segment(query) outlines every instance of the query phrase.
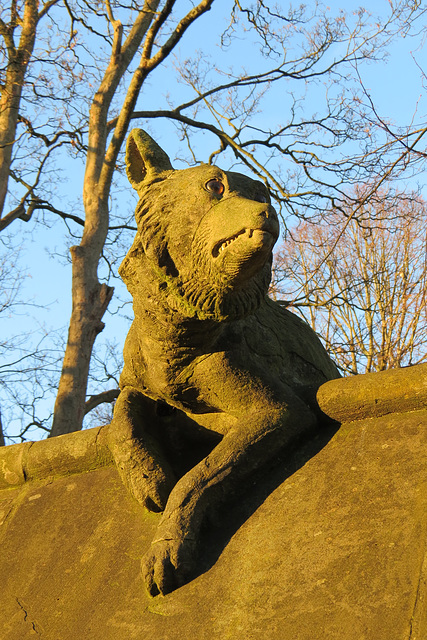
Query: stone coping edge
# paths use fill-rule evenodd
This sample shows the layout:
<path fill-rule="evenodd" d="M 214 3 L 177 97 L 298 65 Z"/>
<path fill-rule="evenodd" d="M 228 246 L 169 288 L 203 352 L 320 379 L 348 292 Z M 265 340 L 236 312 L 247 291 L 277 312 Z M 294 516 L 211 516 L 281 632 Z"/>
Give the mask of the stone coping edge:
<path fill-rule="evenodd" d="M 359 375 L 329 381 L 320 387 L 317 394 L 317 400 L 322 411 L 328 416 L 339 422 L 351 422 L 368 418 L 374 418 L 394 413 L 403 413 L 422 410 L 427 408 L 427 364 L 420 364 L 409 367 Z"/>
<path fill-rule="evenodd" d="M 7 446 L 0 448 L 0 489 L 10 488 L 19 486 L 28 481 L 58 476 L 65 476 L 89 471 L 112 464 L 113 461 L 107 440 L 108 430 L 107 425 L 34 442 L 28 442 Z"/>
<path fill-rule="evenodd" d="M 318 391 L 317 397 L 320 408 L 327 416 L 341 423 L 379 417 L 389 414 L 400 414 L 427 409 L 427 363 L 410 367 L 337 379 L 323 384 Z M 0 489 L 10 488 L 20 486 L 27 481 L 86 472 L 114 463 L 108 444 L 108 425 L 76 432 L 49 439 L 7 446 L 0 448 Z"/>

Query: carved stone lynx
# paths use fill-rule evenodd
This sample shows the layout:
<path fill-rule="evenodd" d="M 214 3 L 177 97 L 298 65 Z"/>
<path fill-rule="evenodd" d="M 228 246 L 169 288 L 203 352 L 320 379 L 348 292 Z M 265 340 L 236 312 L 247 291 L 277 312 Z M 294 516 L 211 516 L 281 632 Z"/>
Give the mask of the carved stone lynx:
<path fill-rule="evenodd" d="M 146 583 L 150 594 L 167 593 L 184 583 L 195 567 L 200 528 L 207 515 L 233 493 L 241 491 L 255 469 L 270 465 L 280 450 L 317 425 L 318 413 L 315 394 L 321 384 L 340 375 L 312 330 L 297 317 L 266 296 L 271 276 L 272 248 L 279 235 L 279 223 L 265 186 L 243 175 L 206 165 L 175 172 L 163 150 L 142 130 L 132 130 L 127 143 L 127 174 L 140 199 L 135 213 L 138 230 L 132 246 L 119 270 L 133 298 L 134 320 L 126 340 L 121 388 L 111 427 L 111 446 L 119 471 L 134 496 L 149 509 L 163 512 L 153 543 L 143 562 Z"/>

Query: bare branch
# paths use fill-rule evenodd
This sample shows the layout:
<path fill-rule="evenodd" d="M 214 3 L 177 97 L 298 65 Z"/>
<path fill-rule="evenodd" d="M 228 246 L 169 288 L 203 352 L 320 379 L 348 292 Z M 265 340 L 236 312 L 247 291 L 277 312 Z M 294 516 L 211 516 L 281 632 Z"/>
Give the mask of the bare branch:
<path fill-rule="evenodd" d="M 101 404 L 106 403 L 110 403 L 114 401 L 118 396 L 121 390 L 117 388 L 104 391 L 98 394 L 89 397 L 85 404 L 84 413 L 86 415 L 95 408 Z"/>
<path fill-rule="evenodd" d="M 279 253 L 275 270 L 274 289 L 275 295 L 284 295 L 288 300 L 287 304 L 295 309 L 321 335 L 327 349 L 347 375 L 403 366 L 424 362 L 427 358 L 427 342 L 425 306 L 426 300 L 427 263 L 426 258 L 426 207 L 416 194 L 383 192 L 383 200 L 378 196 L 376 203 L 365 207 L 363 227 L 352 218 L 343 234 L 338 228 L 339 214 L 335 212 L 325 213 L 325 220 L 320 224 L 304 223 L 294 230 L 292 239 L 288 239 Z M 396 209 L 396 216 L 393 221 L 389 214 L 391 199 Z"/>

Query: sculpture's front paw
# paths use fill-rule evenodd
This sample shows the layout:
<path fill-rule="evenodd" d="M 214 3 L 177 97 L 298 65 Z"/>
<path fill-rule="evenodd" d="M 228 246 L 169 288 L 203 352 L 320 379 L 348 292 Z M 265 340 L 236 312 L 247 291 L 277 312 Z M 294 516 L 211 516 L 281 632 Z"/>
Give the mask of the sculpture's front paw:
<path fill-rule="evenodd" d="M 129 471 L 123 473 L 131 493 L 141 505 L 151 511 L 156 512 L 164 511 L 169 495 L 175 483 L 174 477 L 168 477 L 159 471 L 148 474 L 143 470 L 134 468 Z"/>
<path fill-rule="evenodd" d="M 195 556 L 195 545 L 194 541 L 177 539 L 160 539 L 153 542 L 150 549 L 142 560 L 142 570 L 148 592 L 152 597 L 160 594 L 164 595 L 183 585 L 188 579 L 194 566 Z"/>

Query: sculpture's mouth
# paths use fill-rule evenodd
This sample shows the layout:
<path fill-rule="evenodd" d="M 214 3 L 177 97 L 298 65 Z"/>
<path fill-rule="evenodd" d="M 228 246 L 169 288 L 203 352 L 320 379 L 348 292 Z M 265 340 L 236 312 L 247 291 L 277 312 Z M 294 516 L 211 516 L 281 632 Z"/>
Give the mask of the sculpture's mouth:
<path fill-rule="evenodd" d="M 243 229 L 237 233 L 216 243 L 212 251 L 213 258 L 216 258 L 222 254 L 224 250 L 236 242 L 237 239 L 253 241 L 255 251 L 263 245 L 274 245 L 276 239 L 273 234 L 268 231 L 259 229 Z"/>

